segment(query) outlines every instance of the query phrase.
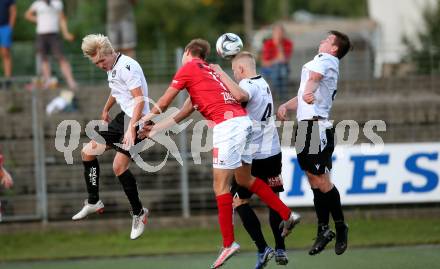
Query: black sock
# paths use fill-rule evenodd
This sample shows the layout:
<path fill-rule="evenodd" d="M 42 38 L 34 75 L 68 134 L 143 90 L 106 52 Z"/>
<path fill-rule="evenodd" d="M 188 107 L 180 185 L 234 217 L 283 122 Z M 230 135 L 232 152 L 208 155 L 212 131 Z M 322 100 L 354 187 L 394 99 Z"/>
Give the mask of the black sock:
<path fill-rule="evenodd" d="M 269 209 L 269 220 L 275 241 L 275 249 L 280 249 L 285 250 L 285 244 L 284 239 L 281 235 L 281 231 L 279 228 L 280 223 L 282 222 L 282 218 L 281 217 L 277 212 L 270 208 Z"/>
<path fill-rule="evenodd" d="M 328 206 L 328 204 L 326 204 L 325 195 L 326 194 L 322 193 L 319 189 L 316 189 L 312 188 L 312 189 L 314 196 L 314 207 L 318 221 L 318 231 L 322 230 L 321 229 L 320 227 L 328 226 L 329 220 L 329 216 L 330 212 Z"/>
<path fill-rule="evenodd" d="M 99 173 L 100 175 L 99 163 L 97 159 L 95 159 L 91 161 L 83 161 L 84 169 L 84 176 L 87 188 L 88 194 L 88 203 L 91 204 L 96 204 L 99 200 Z"/>
<path fill-rule="evenodd" d="M 246 230 L 256 245 L 260 253 L 264 252 L 264 251 L 267 246 L 267 244 L 262 233 L 261 228 L 260 222 L 255 213 L 249 204 L 245 203 L 235 208 L 239 215 Z"/>
<path fill-rule="evenodd" d="M 134 215 L 139 215 L 142 211 L 143 207 L 140 201 L 138 193 L 136 180 L 129 170 L 126 170 L 125 172 L 118 176 L 119 180 L 128 199 L 132 208 L 133 214 Z"/>
<path fill-rule="evenodd" d="M 340 200 L 340 195 L 335 185 L 330 191 L 324 194 L 326 201 L 326 202 L 334 220 L 335 224 L 340 223 L 344 223 L 344 217 Z"/>

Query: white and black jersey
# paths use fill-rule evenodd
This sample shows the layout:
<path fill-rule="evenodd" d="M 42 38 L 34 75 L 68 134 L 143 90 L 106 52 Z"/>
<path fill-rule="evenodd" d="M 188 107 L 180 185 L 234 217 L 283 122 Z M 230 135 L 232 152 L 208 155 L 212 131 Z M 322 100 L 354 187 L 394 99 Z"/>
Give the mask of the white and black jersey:
<path fill-rule="evenodd" d="M 339 71 L 339 59 L 332 55 L 325 53 L 320 53 L 311 61 L 305 64 L 302 69 L 301 80 L 300 86 L 298 92 L 298 98 L 297 117 L 298 121 L 312 119 L 316 117 L 327 119 L 329 118 L 330 111 L 337 91 L 337 86 Z M 303 96 L 305 89 L 305 87 L 310 75 L 310 71 L 312 71 L 320 74 L 324 77 L 320 82 L 318 87 L 314 95 L 315 99 L 314 104 L 308 104 L 303 100 Z"/>
<path fill-rule="evenodd" d="M 262 179 L 275 193 L 284 192 L 282 177 L 281 179 L 282 157 L 279 138 L 273 115 L 274 108 L 272 95 L 268 83 L 259 75 L 255 77 L 241 80 L 239 84 L 240 88 L 246 91 L 249 95 L 249 99 L 246 105 L 247 112 L 253 123 L 253 129 L 252 140 L 250 149 L 252 152 L 252 162 L 251 175 Z M 246 188 L 241 186 L 233 179 L 230 191 L 233 196 L 237 196 L 242 199 L 249 199 L 254 194 Z"/>
<path fill-rule="evenodd" d="M 252 155 L 252 159 L 264 159 L 277 154 L 281 152 L 279 138 L 273 115 L 274 109 L 273 100 L 269 85 L 262 76 L 259 75 L 255 77 L 241 80 L 239 84 L 240 88 L 246 91 L 249 95 L 249 99 L 246 105 L 246 109 L 250 118 L 253 122 L 253 132 L 251 145 Z"/>
<path fill-rule="evenodd" d="M 296 141 L 295 146 L 299 164 L 302 170 L 307 171 L 315 175 L 327 173 L 332 169 L 332 154 L 334 150 L 334 130 L 332 127 L 332 123 L 328 120 L 333 101 L 337 91 L 337 85 L 339 70 L 339 59 L 327 53 L 319 53 L 314 59 L 303 66 L 301 77 L 301 83 L 298 92 L 298 103 L 297 112 L 298 126 L 296 134 Z M 315 99 L 314 104 L 308 104 L 304 101 L 303 96 L 306 84 L 309 79 L 311 71 L 321 74 L 323 76 L 314 95 Z"/>
<path fill-rule="evenodd" d="M 133 115 L 133 111 L 136 104 L 131 92 L 133 90 L 139 87 L 142 89 L 145 103 L 142 114 L 146 115 L 149 111 L 148 92 L 148 86 L 141 67 L 136 60 L 124 55 L 119 54 L 111 70 L 107 72 L 109 86 L 111 90 L 111 95 L 114 97 L 124 113 L 131 118 Z"/>

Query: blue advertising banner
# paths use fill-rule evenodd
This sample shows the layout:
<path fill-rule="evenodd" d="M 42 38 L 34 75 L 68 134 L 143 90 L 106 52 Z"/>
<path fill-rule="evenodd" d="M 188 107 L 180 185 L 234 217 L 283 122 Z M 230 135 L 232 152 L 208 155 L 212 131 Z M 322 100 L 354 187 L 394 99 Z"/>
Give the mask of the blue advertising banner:
<path fill-rule="evenodd" d="M 439 154 L 440 150 L 440 143 L 412 143 L 410 144 L 387 144 L 380 146 L 372 147 L 366 144 L 350 146 L 337 146 L 333 155 L 333 168 L 331 172 L 331 180 L 338 188 L 341 195 L 342 204 L 353 205 L 400 203 L 440 202 L 440 186 L 439 182 L 440 168 Z M 281 195 L 282 200 L 289 206 L 313 206 L 313 194 L 304 172 L 300 169 L 294 148 L 282 148 L 283 160 L 283 169 L 282 174 L 285 190 Z"/>

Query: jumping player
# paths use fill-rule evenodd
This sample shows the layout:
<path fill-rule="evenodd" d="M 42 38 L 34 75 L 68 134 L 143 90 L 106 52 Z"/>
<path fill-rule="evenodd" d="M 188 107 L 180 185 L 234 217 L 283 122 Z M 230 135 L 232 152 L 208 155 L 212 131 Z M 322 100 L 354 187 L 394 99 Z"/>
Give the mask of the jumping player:
<path fill-rule="evenodd" d="M 317 237 L 308 254 L 313 255 L 320 253 L 331 240 L 335 237 L 335 233 L 329 229 L 329 214 L 331 214 L 335 223 L 336 235 L 335 254 L 340 255 L 347 249 L 348 233 L 348 227 L 345 222 L 338 190 L 330 180 L 330 171 L 332 167 L 332 155 L 334 148 L 334 130 L 329 119 L 330 112 L 337 90 L 337 84 L 339 72 L 339 62 L 347 53 L 351 47 L 349 38 L 343 33 L 336 31 L 330 31 L 326 39 L 320 41 L 319 52 L 314 59 L 303 66 L 300 85 L 298 95 L 279 107 L 277 115 L 282 120 L 286 120 L 287 110 L 296 110 L 298 125 L 296 140 L 296 148 L 299 165 L 305 171 L 314 195 L 314 202 L 318 223 Z"/>
<path fill-rule="evenodd" d="M 232 68 L 235 80 L 240 84 L 235 83 L 221 68 L 219 65 L 210 65 L 212 67 L 237 101 L 245 105 L 247 111 L 254 124 L 251 146 L 256 147 L 252 152 L 252 166 L 251 171 L 252 175 L 261 179 L 272 188 L 275 193 L 284 191 L 281 175 L 282 158 L 278 132 L 277 132 L 273 116 L 274 107 L 273 100 L 269 85 L 261 75 L 257 75 L 255 58 L 251 53 L 244 51 L 236 55 L 232 61 Z M 240 217 L 246 230 L 254 241 L 258 249 L 257 258 L 256 269 L 264 268 L 268 261 L 275 255 L 276 262 L 281 265 L 286 265 L 288 261 L 285 249 L 284 239 L 281 235 L 279 227 L 282 220 L 279 214 L 269 207 L 269 219 L 276 245 L 274 251 L 266 242 L 264 238 L 259 220 L 249 203 L 252 193 L 247 189 L 238 185 L 235 180 L 232 183 L 231 192 L 234 198 L 234 206 Z"/>
<path fill-rule="evenodd" d="M 136 136 L 136 129 L 135 124 L 141 117 L 149 112 L 149 104 L 144 102 L 148 95 L 148 87 L 141 67 L 135 60 L 127 56 L 115 52 L 108 38 L 100 34 L 92 34 L 84 37 L 81 48 L 85 56 L 89 58 L 97 67 L 107 72 L 109 85 L 111 92 L 101 114 L 101 119 L 109 123 L 107 131 L 99 131 L 100 139 L 96 138 L 91 140 L 83 149 L 81 153 L 84 169 L 84 174 L 89 198 L 84 203 L 84 207 L 71 219 L 76 220 L 84 219 L 87 215 L 97 212 L 101 213 L 104 208 L 104 204 L 99 198 L 99 179 L 100 171 L 97 156 L 108 149 L 113 148 L 117 151 L 113 162 L 113 171 L 118 178 L 131 205 L 133 218 L 130 239 L 136 239 L 144 232 L 144 226 L 147 222 L 148 210 L 143 207 L 139 197 L 135 178 L 128 169 L 131 159 L 128 149 L 139 141 Z M 109 112 L 114 103 L 119 103 L 122 111 L 111 121 Z M 124 126 L 125 118 L 129 122 L 126 130 Z M 119 142 L 124 146 L 118 146 Z"/>
<path fill-rule="evenodd" d="M 233 255 L 239 250 L 240 246 L 235 242 L 232 217 L 232 206 L 233 198 L 230 192 L 230 183 L 234 174 L 238 183 L 257 195 L 267 204 L 282 216 L 282 236 L 287 236 L 298 222 L 299 216 L 290 211 L 273 192 L 263 180 L 251 176 L 251 155 L 245 152 L 249 145 L 252 133 L 252 123 L 248 116 L 246 111 L 234 98 L 205 60 L 211 50 L 208 42 L 202 39 L 194 39 L 186 46 L 182 61 L 183 65 L 175 75 L 169 87 L 158 101 L 149 114 L 142 118 L 142 122 L 150 120 L 162 111 L 165 111 L 170 104 L 181 90 L 187 89 L 190 97 L 185 103 L 182 109 L 173 119 L 177 123 L 187 117 L 196 109 L 208 120 L 213 123 L 213 184 L 217 202 L 219 222 L 223 240 L 223 247 L 216 261 L 212 264 L 211 268 L 217 268 L 221 266 Z M 140 132 L 140 136 L 154 136 L 155 132 L 162 129 L 164 125 L 156 123 L 152 129 L 146 128 Z"/>

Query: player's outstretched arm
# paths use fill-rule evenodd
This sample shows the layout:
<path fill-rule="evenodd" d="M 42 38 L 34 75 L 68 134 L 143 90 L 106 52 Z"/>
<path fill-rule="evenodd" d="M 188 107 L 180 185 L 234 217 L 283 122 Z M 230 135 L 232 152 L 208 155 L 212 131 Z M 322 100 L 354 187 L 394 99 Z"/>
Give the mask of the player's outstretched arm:
<path fill-rule="evenodd" d="M 174 125 L 179 123 L 190 115 L 195 110 L 193 106 L 190 98 L 187 98 L 182 108 L 174 113 L 169 117 L 153 125 L 145 125 L 142 129 L 138 131 L 138 138 L 143 139 L 147 137 L 152 137 L 162 130 L 166 130 Z"/>
<path fill-rule="evenodd" d="M 165 112 L 179 92 L 180 91 L 172 87 L 169 87 L 165 92 L 159 99 L 156 104 L 152 107 L 151 111 L 145 115 L 139 120 L 138 125 L 140 125 L 150 121 L 159 114 Z"/>
<path fill-rule="evenodd" d="M 249 94 L 240 87 L 226 72 L 224 72 L 222 68 L 217 64 L 210 64 L 211 69 L 213 69 L 217 74 L 220 78 L 221 82 L 226 85 L 226 86 L 234 98 L 236 100 L 241 103 L 243 102 L 247 102 L 249 99 Z"/>
<path fill-rule="evenodd" d="M 298 97 L 295 97 L 291 99 L 283 104 L 278 108 L 277 115 L 278 118 L 283 121 L 288 120 L 287 116 L 287 112 L 290 110 L 296 110 L 298 105 Z"/>

